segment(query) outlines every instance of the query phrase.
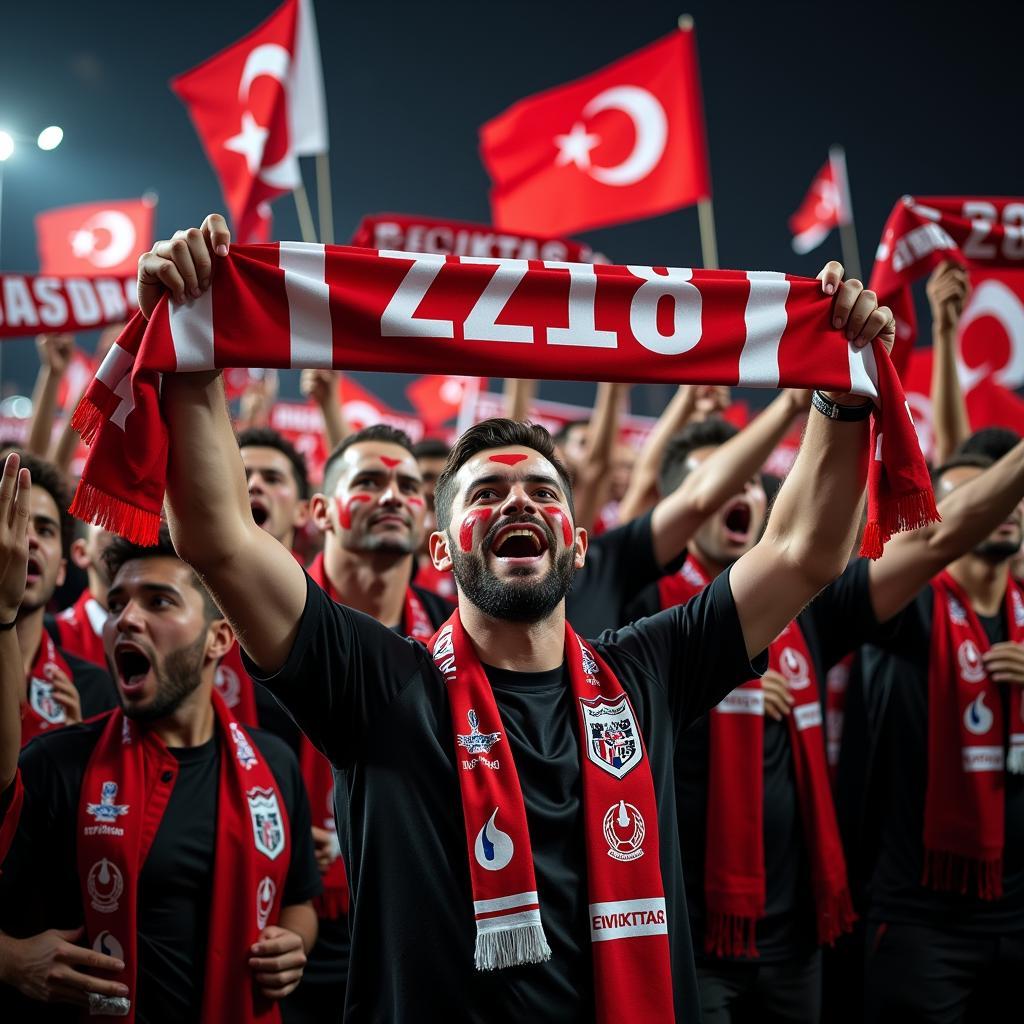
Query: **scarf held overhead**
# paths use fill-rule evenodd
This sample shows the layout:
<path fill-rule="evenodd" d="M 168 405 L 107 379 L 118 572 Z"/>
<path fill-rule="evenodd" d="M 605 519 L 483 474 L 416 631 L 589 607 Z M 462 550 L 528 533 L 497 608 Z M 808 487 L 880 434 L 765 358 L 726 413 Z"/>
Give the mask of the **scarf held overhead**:
<path fill-rule="evenodd" d="M 323 368 L 626 382 L 713 383 L 758 387 L 813 387 L 854 393 L 874 399 L 865 553 L 876 558 L 890 535 L 937 518 L 928 475 L 898 377 L 880 342 L 856 351 L 831 324 L 832 299 L 822 294 L 819 282 L 772 272 L 712 271 L 416 254 L 286 242 L 234 247 L 227 257 L 216 259 L 212 286 L 199 298 L 177 306 L 162 298 L 148 326 L 139 314 L 112 347 L 71 421 L 93 447 L 72 506 L 73 513 L 143 543 L 155 542 L 166 481 L 169 437 L 159 411 L 159 374 L 258 364 L 278 368 Z"/>

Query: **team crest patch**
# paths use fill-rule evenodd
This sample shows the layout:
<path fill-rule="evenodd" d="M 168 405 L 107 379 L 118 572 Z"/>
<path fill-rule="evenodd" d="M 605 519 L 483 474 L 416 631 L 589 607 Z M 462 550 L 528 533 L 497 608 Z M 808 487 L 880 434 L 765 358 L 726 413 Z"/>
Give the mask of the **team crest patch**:
<path fill-rule="evenodd" d="M 600 670 L 598 664 L 588 648 L 584 644 L 582 640 L 577 637 L 582 656 L 583 671 L 592 685 L 600 685 L 594 677 L 598 675 Z"/>
<path fill-rule="evenodd" d="M 948 609 L 951 621 L 957 625 L 966 625 L 968 621 L 966 611 L 961 603 L 953 595 L 948 595 Z"/>
<path fill-rule="evenodd" d="M 802 689 L 810 686 L 810 676 L 808 664 L 802 653 L 792 647 L 784 647 L 780 659 L 780 668 L 792 689 Z"/>
<path fill-rule="evenodd" d="M 29 701 L 32 708 L 45 721 L 52 724 L 63 724 L 66 720 L 64 708 L 53 696 L 53 687 L 43 680 L 32 676 L 30 683 Z"/>
<path fill-rule="evenodd" d="M 229 722 L 230 732 L 235 748 L 236 757 L 241 766 L 247 770 L 251 769 L 257 762 L 257 757 L 246 735 L 236 722 Z"/>
<path fill-rule="evenodd" d="M 634 712 L 625 694 L 613 700 L 601 695 L 591 699 L 579 698 L 584 721 L 584 732 L 587 757 L 600 768 L 617 779 L 621 779 L 642 761 L 643 749 Z"/>
<path fill-rule="evenodd" d="M 980 651 L 972 640 L 968 638 L 961 643 L 957 653 L 961 677 L 965 682 L 974 683 L 981 682 L 985 677 L 985 670 Z"/>
<path fill-rule="evenodd" d="M 124 889 L 123 876 L 117 865 L 104 857 L 92 866 L 87 875 L 87 888 L 92 908 L 101 913 L 113 913 L 119 909 L 119 899 Z"/>
<path fill-rule="evenodd" d="M 282 817 L 276 793 L 273 789 L 266 789 L 257 787 L 248 791 L 247 795 L 256 849 L 272 861 L 285 849 L 285 838 Z"/>
<path fill-rule="evenodd" d="M 109 823 L 128 813 L 129 805 L 116 804 L 118 785 L 115 781 L 103 781 L 101 788 L 101 794 L 100 803 L 87 803 L 87 813 L 98 822 Z"/>
<path fill-rule="evenodd" d="M 241 683 L 237 673 L 227 666 L 219 665 L 215 673 L 214 684 L 215 688 L 229 708 L 235 708 L 239 703 L 241 696 Z"/>
<path fill-rule="evenodd" d="M 467 716 L 471 729 L 470 734 L 457 734 L 457 743 L 471 754 L 488 754 L 492 746 L 499 742 L 501 737 L 501 731 L 484 733 L 479 730 L 479 720 L 476 711 L 471 709 Z"/>
<path fill-rule="evenodd" d="M 258 884 L 256 896 L 256 920 L 258 928 L 261 932 L 266 926 L 273 908 L 277 890 L 274 882 L 269 876 L 265 876 Z"/>

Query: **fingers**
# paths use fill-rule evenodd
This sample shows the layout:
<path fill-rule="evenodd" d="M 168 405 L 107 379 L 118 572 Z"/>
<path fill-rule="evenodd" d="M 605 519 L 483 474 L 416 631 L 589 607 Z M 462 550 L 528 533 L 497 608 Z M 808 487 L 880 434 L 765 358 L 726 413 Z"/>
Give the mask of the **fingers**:
<path fill-rule="evenodd" d="M 74 945 L 69 942 L 60 950 L 59 957 L 62 962 L 71 966 L 79 966 L 93 970 L 98 970 L 110 972 L 118 972 L 124 970 L 125 966 L 124 962 L 119 959 L 102 954 L 85 947 Z"/>
<path fill-rule="evenodd" d="M 141 308 L 145 316 L 150 317 L 159 297 L 160 290 L 165 289 L 170 292 L 176 302 L 183 302 L 185 298 L 185 282 L 172 261 L 159 255 L 155 250 L 140 256 L 138 267 L 139 300 Z"/>
<path fill-rule="evenodd" d="M 288 979 L 279 986 L 272 984 L 261 984 L 261 991 L 264 996 L 271 1000 L 281 1000 L 288 996 L 298 985 L 302 977 L 302 971 L 297 972 L 291 972 L 285 977 Z"/>
<path fill-rule="evenodd" d="M 271 933 L 265 931 L 263 937 L 250 948 L 255 957 L 274 957 L 297 950 L 301 952 L 302 948 L 302 939 L 296 933 L 285 930 L 279 932 Z"/>
<path fill-rule="evenodd" d="M 14 539 L 19 548 L 25 547 L 27 551 L 27 532 L 30 515 L 31 473 L 27 468 L 21 468 L 18 474 L 18 484 L 14 507 Z"/>
<path fill-rule="evenodd" d="M 230 232 L 224 217 L 218 214 L 210 214 L 204 220 L 201 229 L 210 250 L 219 256 L 227 256 L 230 243 Z"/>
<path fill-rule="evenodd" d="M 175 302 L 181 302 L 188 298 L 196 297 L 202 292 L 199 288 L 199 276 L 190 245 L 182 232 L 168 240 L 160 241 L 154 247 L 153 252 L 164 259 L 172 262 L 182 282 L 181 291 L 175 294 Z"/>
<path fill-rule="evenodd" d="M 777 721 L 781 721 L 784 715 L 790 715 L 792 706 L 795 702 L 789 691 L 789 685 L 781 676 L 774 672 L 768 672 L 762 677 L 761 687 L 764 698 L 765 715 Z"/>
<path fill-rule="evenodd" d="M 12 528 L 14 524 L 14 513 L 16 492 L 19 482 L 20 456 L 16 453 L 12 453 L 5 459 L 2 475 L 0 479 L 0 523 Z"/>
<path fill-rule="evenodd" d="M 196 227 L 174 233 L 174 239 L 182 238 L 186 242 L 196 272 L 197 282 L 191 293 L 191 298 L 198 298 L 209 285 L 212 271 L 212 257 L 207 245 L 206 239 L 202 231 Z"/>
<path fill-rule="evenodd" d="M 861 293 L 864 289 L 863 284 L 858 280 L 853 279 L 842 282 L 837 293 L 833 309 L 833 328 L 840 330 L 846 329 L 851 314 Z"/>
<path fill-rule="evenodd" d="M 843 277 L 844 269 L 842 265 L 836 261 L 829 261 L 817 276 L 822 283 L 822 289 L 825 294 L 829 295 L 833 295 L 839 287 Z"/>
<path fill-rule="evenodd" d="M 71 992 L 82 994 L 86 996 L 91 992 L 110 997 L 123 997 L 129 994 L 129 988 L 123 983 L 81 973 L 70 968 L 58 968 L 54 969 L 54 985 Z"/>
<path fill-rule="evenodd" d="M 276 957 L 250 957 L 249 962 L 250 969 L 262 984 L 272 983 L 274 976 L 293 970 L 301 970 L 305 965 L 307 957 L 301 948 Z"/>

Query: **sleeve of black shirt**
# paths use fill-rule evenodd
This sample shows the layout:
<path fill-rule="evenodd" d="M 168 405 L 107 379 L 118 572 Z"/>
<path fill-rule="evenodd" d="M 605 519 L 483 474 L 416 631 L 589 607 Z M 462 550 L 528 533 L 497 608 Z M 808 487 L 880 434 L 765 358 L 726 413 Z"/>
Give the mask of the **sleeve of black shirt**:
<path fill-rule="evenodd" d="M 626 622 L 633 622 L 638 619 L 657 614 L 661 609 L 661 601 L 658 587 L 656 583 L 652 583 L 642 589 L 626 607 Z"/>
<path fill-rule="evenodd" d="M 666 689 L 674 720 L 683 728 L 702 715 L 738 686 L 762 674 L 768 668 L 765 651 L 752 661 L 747 656 L 745 642 L 729 580 L 730 571 L 726 570 L 690 601 L 635 622 L 619 630 L 603 634 L 600 643 L 613 644 L 620 651 L 633 657 Z"/>
<path fill-rule="evenodd" d="M 364 741 L 378 717 L 419 671 L 430 667 L 425 647 L 411 640 L 403 639 L 368 615 L 334 603 L 308 576 L 306 603 L 296 640 L 283 668 L 268 677 L 243 654 L 243 663 L 254 680 L 267 688 L 277 697 L 309 739 L 338 767 L 349 767 L 359 759 Z"/>
<path fill-rule="evenodd" d="M 618 590 L 620 603 L 624 605 L 641 590 L 663 574 L 655 558 L 651 521 L 653 510 L 590 540 L 585 568 L 578 574 L 577 586 L 587 587 L 588 569 L 593 575 L 607 576 Z"/>

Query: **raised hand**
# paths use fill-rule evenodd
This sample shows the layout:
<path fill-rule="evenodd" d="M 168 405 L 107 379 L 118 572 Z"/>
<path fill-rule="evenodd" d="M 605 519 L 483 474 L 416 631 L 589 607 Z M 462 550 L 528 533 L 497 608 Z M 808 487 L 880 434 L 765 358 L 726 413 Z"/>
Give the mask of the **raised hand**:
<path fill-rule="evenodd" d="M 949 331 L 957 326 L 970 290 L 969 278 L 966 270 L 962 265 L 951 260 L 945 260 L 933 271 L 928 280 L 926 290 L 932 314 L 933 325 L 940 330 Z"/>
<path fill-rule="evenodd" d="M 28 470 L 20 468 L 20 457 L 13 452 L 6 459 L 0 479 L 0 624 L 13 621 L 20 607 L 25 590 L 28 554 L 27 532 L 29 517 L 29 502 L 31 487 L 31 477 Z"/>
<path fill-rule="evenodd" d="M 74 335 L 69 333 L 47 333 L 36 336 L 36 346 L 41 365 L 45 367 L 53 374 L 61 377 L 68 369 L 74 350 Z"/>

